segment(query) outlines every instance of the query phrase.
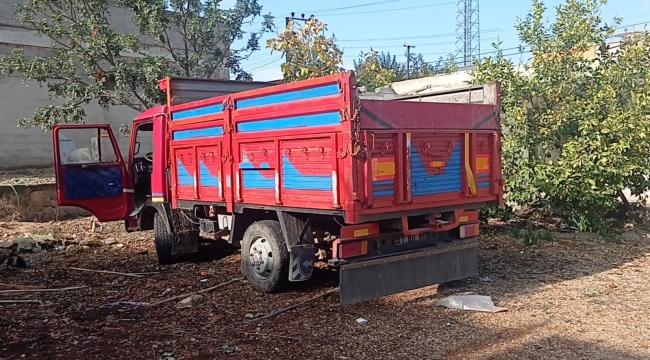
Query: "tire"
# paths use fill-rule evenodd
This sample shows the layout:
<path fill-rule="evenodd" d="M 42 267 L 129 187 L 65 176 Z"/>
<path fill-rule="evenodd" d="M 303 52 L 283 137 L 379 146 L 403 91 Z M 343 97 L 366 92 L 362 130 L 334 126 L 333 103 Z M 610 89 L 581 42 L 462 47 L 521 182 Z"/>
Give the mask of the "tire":
<path fill-rule="evenodd" d="M 285 290 L 289 284 L 289 268 L 290 256 L 286 246 L 279 221 L 267 220 L 256 222 L 249 226 L 244 234 L 241 245 L 241 272 L 256 290 L 267 293 L 277 292 Z"/>
<path fill-rule="evenodd" d="M 173 236 L 169 231 L 165 219 L 160 212 L 156 212 L 153 219 L 154 237 L 154 242 L 159 265 L 170 265 L 177 262 L 177 256 L 173 255 Z"/>

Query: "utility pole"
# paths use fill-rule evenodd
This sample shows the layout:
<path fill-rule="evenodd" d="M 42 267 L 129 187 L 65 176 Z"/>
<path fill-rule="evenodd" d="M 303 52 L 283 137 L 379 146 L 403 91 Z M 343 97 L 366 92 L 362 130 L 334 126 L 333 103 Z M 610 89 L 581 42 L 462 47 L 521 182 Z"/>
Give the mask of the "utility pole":
<path fill-rule="evenodd" d="M 415 45 L 408 44 L 404 44 L 404 48 L 405 46 L 407 49 L 407 75 L 406 73 L 407 81 L 410 77 L 410 60 L 411 48 L 415 48 Z"/>
<path fill-rule="evenodd" d="M 305 23 L 310 20 L 312 19 L 317 20 L 312 13 L 309 18 L 305 18 L 305 13 L 301 14 L 301 17 L 295 17 L 295 12 L 291 12 L 291 16 L 289 16 L 285 17 L 285 27 L 289 29 L 289 24 L 293 21 L 302 21 Z M 288 64 L 289 60 L 289 56 L 288 51 L 285 53 L 286 57 L 286 61 Z"/>
<path fill-rule="evenodd" d="M 308 18 L 305 18 L 305 14 L 301 14 L 301 17 L 299 18 L 295 17 L 295 12 L 293 12 L 292 11 L 291 16 L 285 17 L 286 27 L 288 27 L 290 22 L 293 21 L 301 21 L 305 22 L 305 23 L 311 19 L 318 20 L 314 18 L 314 15 L 312 15 Z"/>

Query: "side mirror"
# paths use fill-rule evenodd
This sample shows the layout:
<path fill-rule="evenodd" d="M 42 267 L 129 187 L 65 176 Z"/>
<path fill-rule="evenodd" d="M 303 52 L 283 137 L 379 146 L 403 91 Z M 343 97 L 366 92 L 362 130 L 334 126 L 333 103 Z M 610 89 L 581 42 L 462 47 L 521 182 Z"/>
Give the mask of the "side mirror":
<path fill-rule="evenodd" d="M 100 160 L 98 137 L 92 137 L 90 142 L 91 154 L 92 160 L 95 161 L 99 162 Z"/>

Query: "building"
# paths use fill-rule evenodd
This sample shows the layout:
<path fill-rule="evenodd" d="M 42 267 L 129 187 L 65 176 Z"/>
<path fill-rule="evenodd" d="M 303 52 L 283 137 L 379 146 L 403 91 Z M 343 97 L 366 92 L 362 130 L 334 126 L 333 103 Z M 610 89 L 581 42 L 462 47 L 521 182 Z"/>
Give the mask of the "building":
<path fill-rule="evenodd" d="M 45 87 L 41 87 L 36 83 L 25 84 L 19 74 L 9 75 L 0 74 L 0 170 L 23 168 L 49 167 L 53 165 L 53 149 L 51 132 L 44 133 L 40 128 L 24 129 L 17 127 L 15 120 L 31 116 L 36 108 L 52 102 Z M 46 37 L 38 35 L 35 30 L 29 28 L 14 19 L 14 5 L 23 0 L 0 0 L 0 56 L 9 53 L 15 48 L 22 48 L 28 56 L 47 56 L 52 50 L 52 41 Z M 138 112 L 126 106 L 118 106 L 105 110 L 96 105 L 86 106 L 87 123 L 111 123 L 114 131 L 119 134 L 118 129 L 121 123 L 129 123 Z M 112 5 L 110 21 L 116 30 L 126 33 L 139 34 L 139 30 L 132 21 L 128 10 Z M 168 54 L 161 47 L 157 46 L 151 37 L 141 36 L 142 43 L 149 45 L 149 51 L 153 54 L 164 55 Z M 229 79 L 229 69 L 220 69 L 214 77 L 220 79 Z M 118 135 L 118 140 L 123 153 L 127 150 L 128 138 Z M 181 46 L 180 39 L 172 39 L 172 43 L 177 43 Z"/>

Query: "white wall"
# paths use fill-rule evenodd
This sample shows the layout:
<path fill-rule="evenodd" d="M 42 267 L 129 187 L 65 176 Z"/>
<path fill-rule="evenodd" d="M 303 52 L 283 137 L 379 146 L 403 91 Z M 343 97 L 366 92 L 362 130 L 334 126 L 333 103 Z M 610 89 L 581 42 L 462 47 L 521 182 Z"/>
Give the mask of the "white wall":
<path fill-rule="evenodd" d="M 16 119 L 32 116 L 36 108 L 54 102 L 48 98 L 47 89 L 35 83 L 23 84 L 20 75 L 0 75 L 0 170 L 27 168 L 49 167 L 53 165 L 53 150 L 51 132 L 45 133 L 39 128 L 22 129 L 17 127 Z M 13 18 L 14 4 L 22 0 L 0 0 L 0 57 L 17 47 L 23 48 L 27 56 L 47 56 L 51 51 L 52 41 L 46 37 L 40 36 L 33 30 L 26 27 Z M 128 140 L 118 130 L 121 123 L 130 123 L 137 112 L 125 106 L 113 107 L 107 110 L 95 105 L 86 107 L 87 118 L 85 123 L 109 123 L 118 137 L 122 152 L 127 152 Z M 114 7 L 111 10 L 110 22 L 117 30 L 138 35 L 139 31 L 133 23 L 127 10 Z M 149 53 L 160 55 L 164 54 L 164 50 L 156 46 L 151 37 L 141 36 L 143 43 L 150 45 Z M 229 79 L 229 69 L 221 69 L 214 77 L 220 79 Z"/>

